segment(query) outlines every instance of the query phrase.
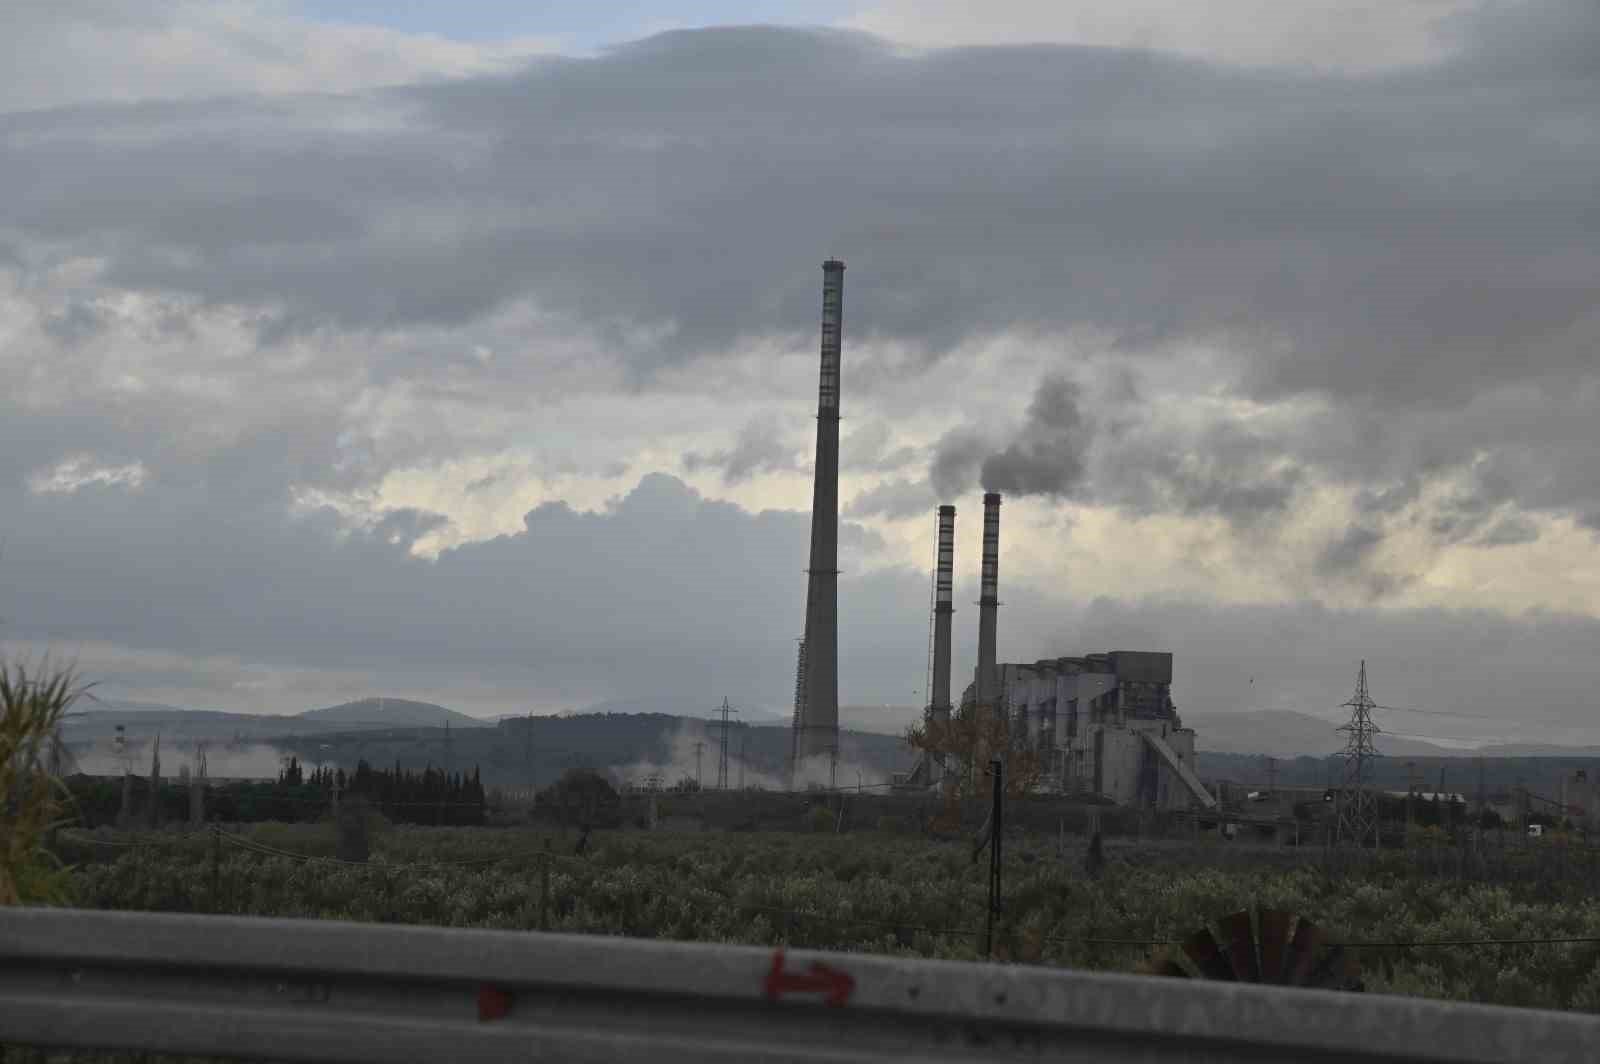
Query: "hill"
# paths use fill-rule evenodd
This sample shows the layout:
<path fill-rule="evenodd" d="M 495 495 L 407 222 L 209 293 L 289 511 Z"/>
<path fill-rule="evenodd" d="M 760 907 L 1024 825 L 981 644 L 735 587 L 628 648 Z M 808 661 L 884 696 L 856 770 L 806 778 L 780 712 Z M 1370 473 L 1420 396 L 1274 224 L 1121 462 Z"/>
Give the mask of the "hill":
<path fill-rule="evenodd" d="M 308 711 L 295 715 L 294 719 L 315 721 L 320 724 L 338 724 L 362 727 L 443 727 L 447 720 L 451 726 L 479 728 L 489 726 L 488 722 L 434 704 L 394 698 L 367 698 L 330 707 Z"/>

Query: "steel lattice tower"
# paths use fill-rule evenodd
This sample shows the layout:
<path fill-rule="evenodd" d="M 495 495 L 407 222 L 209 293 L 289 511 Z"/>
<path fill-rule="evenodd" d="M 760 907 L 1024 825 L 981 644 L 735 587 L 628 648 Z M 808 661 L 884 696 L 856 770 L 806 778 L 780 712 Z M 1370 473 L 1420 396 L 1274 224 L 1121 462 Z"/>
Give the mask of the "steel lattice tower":
<path fill-rule="evenodd" d="M 1374 744 L 1374 737 L 1380 730 L 1370 717 L 1375 704 L 1368 691 L 1364 659 L 1360 667 L 1357 690 L 1352 699 L 1342 705 L 1352 710 L 1351 721 L 1337 729 L 1349 734 L 1344 754 L 1343 773 L 1339 795 L 1337 838 L 1340 844 L 1351 843 L 1359 847 L 1367 844 L 1369 837 L 1375 849 L 1377 845 L 1378 816 L 1375 798 L 1370 788 L 1372 761 L 1379 756 Z"/>
<path fill-rule="evenodd" d="M 726 696 L 719 710 L 719 717 L 712 720 L 712 726 L 720 728 L 720 741 L 717 790 L 726 790 L 728 786 L 729 769 L 728 746 L 728 730 L 731 724 L 729 715 L 739 711 L 731 707 Z"/>

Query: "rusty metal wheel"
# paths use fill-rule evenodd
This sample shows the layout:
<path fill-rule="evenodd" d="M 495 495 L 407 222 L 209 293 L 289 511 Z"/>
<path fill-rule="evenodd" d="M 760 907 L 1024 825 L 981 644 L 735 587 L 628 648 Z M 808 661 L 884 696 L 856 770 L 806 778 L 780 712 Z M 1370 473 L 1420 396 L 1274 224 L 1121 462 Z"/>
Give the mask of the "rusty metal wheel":
<path fill-rule="evenodd" d="M 1184 978 L 1199 978 L 1350 991 L 1363 990 L 1358 956 L 1353 951 L 1330 943 L 1324 931 L 1309 920 L 1284 910 L 1242 910 L 1194 933 L 1180 945 L 1155 956 L 1149 969 L 1153 974 Z"/>

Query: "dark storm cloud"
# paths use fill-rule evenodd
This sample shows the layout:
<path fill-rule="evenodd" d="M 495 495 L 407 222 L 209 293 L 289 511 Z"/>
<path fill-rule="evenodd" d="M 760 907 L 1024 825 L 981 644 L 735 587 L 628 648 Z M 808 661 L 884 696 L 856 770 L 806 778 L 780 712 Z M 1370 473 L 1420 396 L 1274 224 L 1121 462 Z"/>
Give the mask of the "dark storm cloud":
<path fill-rule="evenodd" d="M 10 513 L 0 583 L 8 639 L 103 641 L 152 650 L 180 647 L 190 655 L 237 654 L 266 665 L 340 669 L 473 671 L 484 678 L 532 676 L 528 689 L 594 694 L 700 690 L 709 676 L 732 691 L 770 697 L 774 678 L 793 670 L 792 646 L 783 619 L 802 624 L 809 515 L 793 512 L 753 512 L 703 498 L 673 477 L 652 473 L 602 511 L 583 513 L 557 502 L 531 509 L 520 532 L 448 551 L 432 562 L 408 556 L 408 540 L 438 526 L 438 516 L 401 510 L 371 530 L 336 538 L 339 522 L 324 511 L 289 520 L 274 506 L 229 513 L 197 503 L 180 509 L 150 493 L 92 493 L 34 498 Z M 862 632 L 848 616 L 860 565 L 848 566 L 841 582 L 842 626 L 865 646 L 895 640 L 895 633 Z M 882 546 L 876 534 L 847 522 L 840 531 L 844 554 Z M 115 527 L 123 549 L 113 558 L 97 548 L 105 527 Z M 897 612 L 878 583 L 870 614 Z M 64 595 L 60 576 L 72 567 L 83 585 Z M 907 591 L 911 616 L 927 592 Z"/>
<path fill-rule="evenodd" d="M 107 255 L 119 283 L 192 291 L 214 300 L 270 303 L 295 324 L 460 323 L 521 295 L 608 336 L 636 326 L 672 330 L 649 360 L 722 350 L 742 336 L 814 330 L 818 260 L 833 252 L 848 259 L 847 333 L 906 340 L 936 354 L 971 336 L 1022 326 L 1096 325 L 1137 346 L 1180 335 L 1250 333 L 1276 342 L 1250 381 L 1262 393 L 1320 387 L 1398 402 L 1461 391 L 1479 380 L 1528 372 L 1507 350 L 1542 340 L 1535 369 L 1576 370 L 1589 348 L 1558 333 L 1591 306 L 1598 148 L 1560 132 L 1582 126 L 1600 98 L 1584 81 L 1553 100 L 1476 52 L 1441 66 L 1365 80 L 1234 71 L 1147 53 L 1067 47 L 970 48 L 908 56 L 855 34 L 750 28 L 671 33 L 591 59 L 535 62 L 519 74 L 373 95 L 373 128 L 361 131 L 357 102 L 332 104 L 356 129 L 333 136 L 310 104 L 184 103 L 68 116 L 11 116 L 0 129 L 9 194 L 0 214 L 6 225 Z M 1542 7 L 1583 33 L 1599 18 L 1586 3 Z"/>

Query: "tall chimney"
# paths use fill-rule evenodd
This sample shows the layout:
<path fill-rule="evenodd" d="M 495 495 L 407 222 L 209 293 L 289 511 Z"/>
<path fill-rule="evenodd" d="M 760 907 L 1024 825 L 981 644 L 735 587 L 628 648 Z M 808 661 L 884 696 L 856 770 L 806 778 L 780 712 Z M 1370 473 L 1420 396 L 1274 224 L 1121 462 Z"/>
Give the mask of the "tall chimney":
<path fill-rule="evenodd" d="M 989 492 L 984 495 L 984 516 L 982 546 L 978 668 L 975 680 L 979 704 L 993 707 L 998 694 L 996 659 L 997 616 L 998 608 L 999 513 L 1001 502 L 1000 493 Z"/>
<path fill-rule="evenodd" d="M 821 334 L 819 400 L 805 639 L 805 697 L 798 755 L 800 759 L 836 750 L 838 723 L 837 650 L 837 577 L 838 475 L 843 279 L 845 264 L 831 258 L 823 264 L 824 277 Z"/>
<path fill-rule="evenodd" d="M 948 721 L 951 710 L 951 649 L 954 531 L 956 508 L 952 505 L 941 505 L 938 509 L 933 664 L 930 706 L 930 714 L 934 719 Z"/>

